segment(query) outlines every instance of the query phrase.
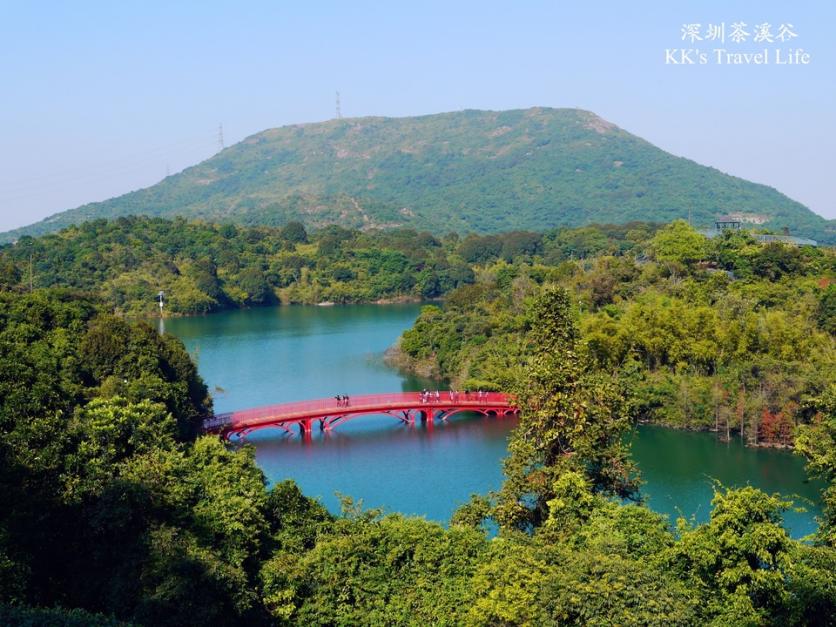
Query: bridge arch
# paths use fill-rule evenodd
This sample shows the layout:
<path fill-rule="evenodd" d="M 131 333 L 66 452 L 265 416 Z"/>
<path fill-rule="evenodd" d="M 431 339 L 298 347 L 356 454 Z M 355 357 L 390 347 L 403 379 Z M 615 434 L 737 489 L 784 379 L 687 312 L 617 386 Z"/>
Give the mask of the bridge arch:
<path fill-rule="evenodd" d="M 512 398 L 508 394 L 493 392 L 458 392 L 449 390 L 426 395 L 416 392 L 370 395 L 351 397 L 345 403 L 334 398 L 288 403 L 218 414 L 203 422 L 204 432 L 217 433 L 226 439 L 239 438 L 258 430 L 273 427 L 282 429 L 288 433 L 299 432 L 304 439 L 309 439 L 313 430 L 317 428 L 325 432 L 356 417 L 370 415 L 383 415 L 390 416 L 406 424 L 413 424 L 419 421 L 431 424 L 437 420 L 446 420 L 462 411 L 502 416 L 516 414 L 518 410 Z"/>

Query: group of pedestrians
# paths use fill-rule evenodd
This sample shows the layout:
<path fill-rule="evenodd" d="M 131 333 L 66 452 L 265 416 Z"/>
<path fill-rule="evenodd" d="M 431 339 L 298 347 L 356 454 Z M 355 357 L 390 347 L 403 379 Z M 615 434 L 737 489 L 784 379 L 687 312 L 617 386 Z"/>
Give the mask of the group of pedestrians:
<path fill-rule="evenodd" d="M 421 402 L 426 403 L 436 401 L 436 402 L 440 401 L 440 391 L 436 390 L 434 393 L 424 388 L 420 393 Z"/>
<path fill-rule="evenodd" d="M 488 397 L 488 392 L 480 389 L 472 393 L 469 389 L 464 391 L 466 401 L 467 400 L 473 400 L 473 396 L 475 396 L 477 400 L 482 401 L 486 401 Z"/>
<path fill-rule="evenodd" d="M 459 391 L 451 389 L 447 393 L 451 402 L 457 402 L 463 396 L 464 400 L 473 400 L 486 401 L 488 397 L 488 391 L 479 390 L 472 393 L 470 390 Z M 422 403 L 440 402 L 441 398 L 440 390 L 432 391 L 424 389 L 420 393 L 420 398 Z"/>
<path fill-rule="evenodd" d="M 473 400 L 486 401 L 488 397 L 488 392 L 481 390 L 473 392 L 469 390 L 460 391 L 451 389 L 446 392 L 451 402 L 457 402 L 462 398 L 467 401 Z M 420 393 L 420 398 L 422 403 L 437 403 L 441 401 L 441 393 L 438 389 L 434 391 L 423 389 Z M 335 398 L 338 406 L 343 407 L 348 407 L 350 403 L 350 399 L 348 395 L 336 395 Z"/>

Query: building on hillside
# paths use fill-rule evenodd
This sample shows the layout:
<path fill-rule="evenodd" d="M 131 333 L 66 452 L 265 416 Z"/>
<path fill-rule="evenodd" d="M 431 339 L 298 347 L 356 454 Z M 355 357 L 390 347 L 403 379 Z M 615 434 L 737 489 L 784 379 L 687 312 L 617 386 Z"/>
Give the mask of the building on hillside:
<path fill-rule="evenodd" d="M 812 246 L 816 247 L 818 244 L 816 240 L 788 235 L 756 234 L 752 234 L 758 241 L 766 243 L 771 242 L 779 242 L 799 246 Z"/>
<path fill-rule="evenodd" d="M 744 222 L 748 225 L 764 224 L 766 218 L 757 214 L 734 213 L 726 215 L 720 215 L 715 218 L 714 227 L 699 231 L 708 238 L 716 237 L 727 231 L 744 231 L 756 240 L 763 243 L 776 242 L 797 246 L 818 246 L 817 240 L 791 236 L 789 228 L 784 227 L 782 235 L 755 233 L 744 227 Z"/>
<path fill-rule="evenodd" d="M 734 216 L 718 216 L 715 220 L 715 229 L 719 232 L 726 230 L 738 230 L 742 228 L 742 221 Z"/>

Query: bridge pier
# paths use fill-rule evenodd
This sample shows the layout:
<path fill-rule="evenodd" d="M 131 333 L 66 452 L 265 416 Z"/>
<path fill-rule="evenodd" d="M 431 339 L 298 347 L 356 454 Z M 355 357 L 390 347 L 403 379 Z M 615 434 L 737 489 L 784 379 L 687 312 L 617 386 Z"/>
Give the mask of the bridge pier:
<path fill-rule="evenodd" d="M 312 419 L 305 419 L 298 422 L 300 429 L 300 434 L 302 438 L 305 443 L 309 443 L 311 441 L 312 423 Z"/>

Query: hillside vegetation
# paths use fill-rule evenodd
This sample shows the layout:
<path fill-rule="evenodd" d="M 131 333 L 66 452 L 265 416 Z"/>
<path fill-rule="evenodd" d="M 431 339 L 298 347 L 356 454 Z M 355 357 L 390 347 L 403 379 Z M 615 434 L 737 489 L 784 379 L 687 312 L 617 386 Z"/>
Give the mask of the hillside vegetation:
<path fill-rule="evenodd" d="M 602 372 L 616 372 L 631 391 L 631 417 L 671 426 L 718 430 L 723 437 L 739 436 L 749 444 L 792 445 L 795 426 L 812 421 L 817 400 L 836 375 L 836 255 L 832 249 L 760 243 L 742 232 L 709 241 L 682 221 L 663 227 L 642 223 L 591 226 L 538 233 L 519 231 L 494 235 L 438 238 L 412 229 L 366 232 L 330 226 L 309 234 L 299 222 L 282 227 L 243 227 L 151 218 L 123 218 L 113 221 L 95 221 L 41 238 L 24 238 L 15 245 L 0 248 L 0 285 L 22 293 L 32 288 L 69 287 L 92 293 L 117 313 L 142 316 L 157 315 L 156 294 L 162 288 L 167 294 L 167 314 L 205 313 L 222 309 L 284 303 L 346 303 L 444 298 L 444 307 L 428 306 L 390 357 L 397 365 L 465 387 L 508 388 L 515 382 L 524 349 L 525 304 L 547 285 L 556 284 L 570 291 L 576 304 L 585 360 Z"/>
<path fill-rule="evenodd" d="M 554 234 L 556 239 L 578 247 L 577 238 L 599 247 L 580 259 L 552 262 L 536 254 L 509 262 L 490 251 L 473 270 L 478 280 L 448 294 L 443 306 L 427 305 L 411 329 L 404 332 L 395 361 L 406 368 L 452 380 L 457 387 L 507 390 L 515 385 L 527 350 L 526 329 L 539 324 L 527 316 L 527 303 L 553 283 L 566 288 L 572 296 L 581 338 L 578 346 L 584 361 L 598 372 L 616 376 L 630 393 L 629 414 L 638 420 L 679 427 L 717 430 L 722 437 L 738 437 L 752 445 L 792 445 L 797 426 L 817 421 L 821 399 L 836 377 L 836 256 L 832 250 L 758 243 L 743 232 L 709 241 L 680 220 L 650 235 L 637 230 L 605 233 L 591 228 Z M 472 238 L 474 250 L 488 251 L 490 238 Z"/>
<path fill-rule="evenodd" d="M 241 224 L 281 226 L 298 220 L 310 228 L 331 224 L 360 229 L 406 226 L 442 234 L 452 231 L 489 233 L 519 229 L 539 231 L 558 226 L 577 226 L 592 223 L 624 223 L 634 220 L 665 222 L 691 215 L 695 225 L 710 226 L 718 213 L 742 212 L 776 230 L 787 226 L 794 233 L 827 242 L 836 241 L 834 225 L 768 186 L 755 184 L 672 155 L 585 110 L 536 108 L 498 112 L 474 110 L 406 118 L 357 118 L 275 128 L 258 133 L 208 159 L 149 188 L 61 213 L 31 226 L 2 235 L 0 241 L 50 232 L 85 220 L 139 214 L 165 217 L 180 216 Z"/>
<path fill-rule="evenodd" d="M 179 340 L 113 317 L 99 302 L 66 290 L 0 293 L 0 487 L 5 500 L 0 512 L 0 624 L 31 625 L 230 625 L 830 625 L 836 610 L 836 490 L 829 488 L 827 517 L 813 543 L 791 540 L 781 521 L 788 503 L 750 487 L 716 491 L 709 522 L 697 526 L 681 519 L 676 529 L 645 506 L 621 501 L 638 498 L 637 480 L 623 436 L 631 423 L 624 411 L 628 398 L 615 377 L 592 370 L 581 358 L 569 292 L 549 286 L 519 314 L 536 323 L 520 331 L 525 352 L 516 389 L 523 411 L 511 439 L 502 490 L 462 505 L 447 527 L 421 518 L 363 510 L 346 498 L 342 515 L 330 513 L 288 481 L 268 487 L 251 448 L 228 448 L 215 436 L 196 437 L 194 427 L 211 409 L 204 386 Z M 832 482 L 836 476 L 836 405 L 833 394 L 816 405 L 821 418 L 802 433 L 813 471 Z M 500 532 L 491 539 L 484 529 L 490 520 Z"/>
<path fill-rule="evenodd" d="M 488 258 L 501 257 L 508 261 L 539 255 L 548 263 L 625 245 L 609 241 L 607 233 L 631 233 L 631 238 L 646 238 L 657 226 L 645 224 L 568 229 L 544 234 L 520 231 L 479 238 L 451 234 L 441 237 L 411 229 L 367 232 L 330 226 L 309 234 L 299 222 L 280 227 L 245 227 L 132 216 L 111 221 L 97 220 L 40 238 L 24 237 L 13 245 L 0 246 L 0 285 L 18 289 L 60 286 L 78 288 L 98 294 L 120 313 L 148 316 L 158 313 L 154 299 L 161 288 L 166 294 L 166 314 L 197 314 L 232 308 L 284 303 L 348 303 L 432 299 L 475 280 L 473 268 Z"/>
<path fill-rule="evenodd" d="M 157 314 L 156 295 L 161 288 L 166 294 L 166 314 L 199 314 L 223 309 L 285 303 L 340 303 L 373 302 L 383 299 L 412 300 L 435 298 L 460 285 L 475 280 L 469 265 L 455 254 L 457 238 L 443 242 L 428 233 L 411 230 L 367 233 L 331 226 L 309 235 L 299 222 L 282 227 L 242 227 L 131 216 L 113 221 L 98 220 L 39 238 L 25 237 L 12 246 L 0 247 L 0 284 L 27 290 L 31 281 L 34 287 L 68 286 L 97 293 L 121 313 L 146 316 Z"/>

